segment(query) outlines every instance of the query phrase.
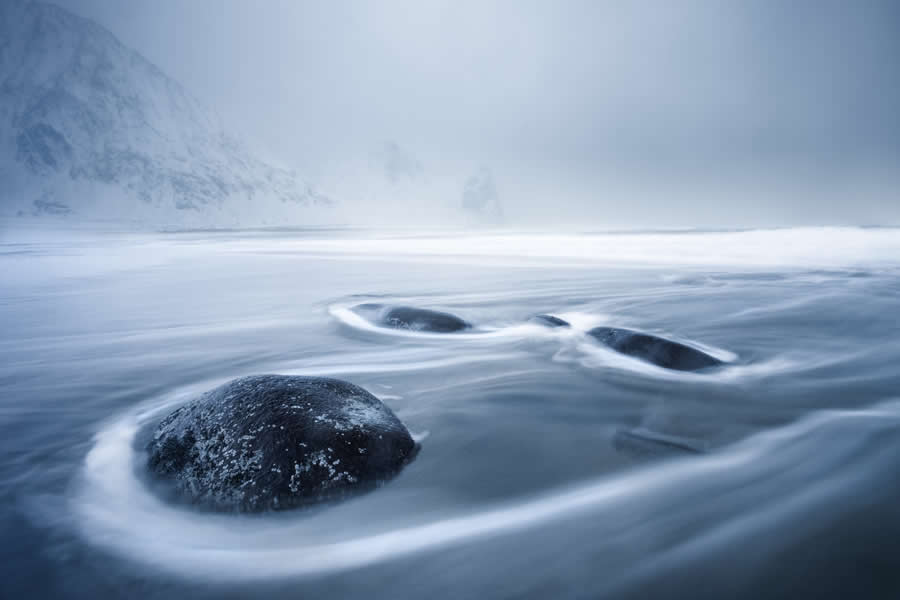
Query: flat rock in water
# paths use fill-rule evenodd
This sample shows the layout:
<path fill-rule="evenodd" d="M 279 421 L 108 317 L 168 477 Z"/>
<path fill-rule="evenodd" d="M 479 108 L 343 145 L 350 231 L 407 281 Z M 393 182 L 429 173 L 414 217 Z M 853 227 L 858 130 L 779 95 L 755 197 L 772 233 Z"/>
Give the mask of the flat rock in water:
<path fill-rule="evenodd" d="M 619 451 L 639 455 L 661 455 L 675 453 L 702 454 L 706 452 L 706 445 L 702 441 L 661 433 L 642 427 L 632 429 L 621 429 L 617 431 L 613 439 L 613 445 Z"/>
<path fill-rule="evenodd" d="M 236 379 L 175 410 L 159 424 L 147 448 L 149 470 L 169 482 L 192 503 L 217 510 L 247 512 L 288 509 L 371 489 L 394 476 L 414 457 L 417 447 L 406 427 L 381 400 L 356 385 L 335 379 L 314 377 L 263 375 Z"/>
<path fill-rule="evenodd" d="M 427 309 L 407 306 L 396 306 L 373 303 L 365 303 L 356 306 L 353 310 L 374 323 L 384 327 L 417 331 L 441 333 L 451 333 L 471 328 L 470 324 L 464 320 L 450 313 Z"/>
<path fill-rule="evenodd" d="M 692 371 L 722 365 L 722 361 L 690 346 L 656 336 L 627 329 L 604 327 L 597 327 L 587 333 L 600 342 L 623 354 L 641 359 L 664 368 L 685 371 Z"/>

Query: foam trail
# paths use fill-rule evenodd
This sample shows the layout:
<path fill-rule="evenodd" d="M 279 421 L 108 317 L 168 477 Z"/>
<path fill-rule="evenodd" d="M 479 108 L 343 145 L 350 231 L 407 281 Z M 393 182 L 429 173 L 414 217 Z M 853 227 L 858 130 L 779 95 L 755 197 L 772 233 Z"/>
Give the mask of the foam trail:
<path fill-rule="evenodd" d="M 308 361 L 304 361 L 304 367 L 295 367 L 288 363 L 284 363 L 276 369 L 279 373 L 289 375 L 330 376 L 352 374 L 374 374 L 390 372 L 394 373 L 446 368 L 487 361 L 501 361 L 519 358 L 522 354 L 516 353 L 480 353 L 446 358 L 410 360 L 398 363 L 374 362 L 361 362 L 356 364 L 311 366 L 307 365 Z"/>
<path fill-rule="evenodd" d="M 705 266 L 782 269 L 800 266 L 823 268 L 855 268 L 861 266 L 895 266 L 900 252 L 900 236 L 892 229 L 877 230 L 848 227 L 807 227 L 776 230 L 753 230 L 729 232 L 670 232 L 571 234 L 542 234 L 509 232 L 501 234 L 468 235 L 463 245 L 456 236 L 379 237 L 360 239 L 301 238 L 259 241 L 250 239 L 232 243 L 229 250 L 243 252 L 270 252 L 275 246 L 283 252 L 310 254 L 320 258 L 331 256 L 364 260 L 403 260 L 482 265 L 487 264 L 542 264 L 559 268 L 574 267 L 660 265 Z"/>
<path fill-rule="evenodd" d="M 171 507 L 147 491 L 133 471 L 135 435 L 144 421 L 175 401 L 169 400 L 116 419 L 96 435 L 94 446 L 86 457 L 82 483 L 71 504 L 82 534 L 94 544 L 127 557 L 182 576 L 233 580 L 316 575 L 346 570 L 488 536 L 510 534 L 589 509 L 621 507 L 636 498 L 666 494 L 667 490 L 719 478 L 727 478 L 779 451 L 780 447 L 835 421 L 862 418 L 898 420 L 897 402 L 863 411 L 821 412 L 776 430 L 759 434 L 716 454 L 646 468 L 516 504 L 346 540 L 320 539 L 306 544 L 295 541 L 314 539 L 308 520 L 273 517 L 253 519 L 230 516 L 198 514 Z"/>
<path fill-rule="evenodd" d="M 586 339 L 586 332 L 599 325 L 614 326 L 606 315 L 598 315 L 576 312 L 560 313 L 559 317 L 570 323 L 570 327 L 552 328 L 528 322 L 499 327 L 495 326 L 486 326 L 472 333 L 434 333 L 384 327 L 374 324 L 352 310 L 352 304 L 337 304 L 329 307 L 329 313 L 342 324 L 355 329 L 380 335 L 422 340 L 439 340 L 445 342 L 540 340 L 556 340 L 565 345 L 575 345 L 579 353 L 578 361 L 587 368 L 610 367 L 637 373 L 645 377 L 682 380 L 726 382 L 788 370 L 795 366 L 794 362 L 776 358 L 769 362 L 751 365 L 727 365 L 713 373 L 693 373 L 662 368 L 643 360 L 625 355 Z M 736 354 L 725 349 L 677 336 L 666 335 L 667 338 L 696 348 L 726 363 L 732 363 L 739 358 Z M 567 360 L 568 355 L 563 352 L 557 354 L 556 360 L 560 362 Z"/>
<path fill-rule="evenodd" d="M 330 315 L 342 324 L 353 329 L 386 336 L 424 340 L 459 341 L 536 338 L 541 337 L 553 337 L 554 333 L 546 327 L 529 323 L 523 323 L 501 327 L 493 326 L 483 326 L 471 332 L 437 333 L 379 326 L 366 319 L 352 310 L 353 304 L 337 304 L 329 307 L 328 311 Z"/>

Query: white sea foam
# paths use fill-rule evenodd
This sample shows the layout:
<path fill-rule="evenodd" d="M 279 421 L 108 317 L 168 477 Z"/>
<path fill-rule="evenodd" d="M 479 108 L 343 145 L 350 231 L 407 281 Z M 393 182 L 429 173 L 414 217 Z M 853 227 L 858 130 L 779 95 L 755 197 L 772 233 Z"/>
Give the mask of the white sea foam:
<path fill-rule="evenodd" d="M 620 326 L 607 315 L 573 311 L 560 313 L 556 315 L 570 323 L 570 327 L 548 327 L 537 323 L 527 322 L 499 326 L 488 324 L 470 333 L 433 333 L 383 327 L 373 323 L 352 310 L 352 304 L 341 303 L 329 306 L 329 314 L 346 326 L 381 335 L 424 340 L 439 340 L 462 343 L 476 341 L 527 340 L 554 340 L 563 345 L 553 358 L 558 362 L 570 362 L 575 361 L 588 368 L 616 368 L 655 378 L 724 382 L 783 372 L 795 367 L 798 363 L 784 358 L 774 358 L 764 362 L 726 366 L 713 372 L 695 373 L 666 369 L 640 359 L 621 354 L 591 339 L 586 332 L 597 326 Z M 679 336 L 660 334 L 667 338 L 700 350 L 726 363 L 734 363 L 739 355 L 726 349 Z M 574 354 L 566 349 L 578 350 Z"/>
<path fill-rule="evenodd" d="M 505 232 L 476 235 L 435 235 L 358 237 L 353 239 L 299 238 L 261 241 L 250 239 L 231 245 L 232 251 L 272 251 L 274 246 L 283 252 L 311 253 L 321 257 L 352 257 L 362 260 L 425 260 L 432 262 L 489 265 L 533 263 L 563 266 L 630 265 L 711 266 L 778 269 L 875 267 L 896 266 L 900 260 L 900 229 L 867 229 L 848 227 L 807 227 L 803 228 L 714 232 L 653 232 L 574 234 L 546 234 Z"/>
<path fill-rule="evenodd" d="M 790 425 L 754 436 L 718 453 L 649 467 L 514 503 L 347 539 L 334 539 L 312 531 L 309 520 L 298 514 L 295 519 L 276 517 L 253 518 L 200 514 L 172 507 L 147 491 L 133 472 L 135 434 L 146 419 L 179 401 L 180 396 L 172 396 L 135 410 L 107 424 L 96 436 L 84 464 L 83 479 L 70 503 L 81 532 L 94 544 L 124 556 L 187 577 L 214 578 L 218 581 L 313 575 L 346 570 L 488 536 L 509 534 L 592 509 L 621 507 L 636 499 L 665 494 L 667 490 L 699 485 L 706 481 L 739 479 L 745 469 L 759 468 L 767 459 L 780 463 L 806 451 L 792 447 L 826 427 L 856 419 L 893 424 L 900 418 L 900 404 L 893 402 L 862 411 L 824 411 Z"/>

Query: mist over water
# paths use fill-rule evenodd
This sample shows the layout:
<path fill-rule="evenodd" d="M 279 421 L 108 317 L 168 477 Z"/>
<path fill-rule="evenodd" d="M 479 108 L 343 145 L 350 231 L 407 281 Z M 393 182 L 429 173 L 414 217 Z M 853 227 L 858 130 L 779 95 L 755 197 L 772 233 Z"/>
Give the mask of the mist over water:
<path fill-rule="evenodd" d="M 900 589 L 894 558 L 898 550 L 897 468 L 900 263 L 900 233 L 895 229 L 812 228 L 726 232 L 541 234 L 529 232 L 411 234 L 396 231 L 304 230 L 146 234 L 18 231 L 5 236 L 0 251 L 0 319 L 6 334 L 0 344 L 1 511 L 3 579 L 3 597 L 409 597 L 894 597 Z M 251 516 L 217 515 L 169 503 L 155 492 L 146 475 L 142 433 L 175 407 L 233 377 L 257 373 L 326 375 L 352 381 L 384 400 L 420 441 L 423 450 L 398 477 L 372 492 L 325 508 Z M 595 325 L 638 329 L 692 345 L 725 362 L 721 367 L 695 373 L 671 371 L 602 347 L 585 334 Z M 442 335 L 378 327 L 349 309 L 364 302 L 420 306 L 453 312 L 474 325 L 469 331 Z M 527 321 L 542 312 L 570 321 L 570 329 L 552 329 Z"/>
<path fill-rule="evenodd" d="M 491 174 L 505 224 L 515 227 L 679 228 L 826 225 L 899 225 L 900 75 L 894 64 L 900 52 L 900 10 L 895 1 L 779 0 L 686 0 L 676 5 L 646 0 L 626 2 L 572 0 L 548 4 L 510 1 L 324 2 L 270 0 L 261 6 L 235 0 L 132 0 L 57 0 L 61 6 L 104 26 L 220 116 L 228 131 L 246 139 L 256 155 L 295 170 L 339 205 L 329 221 L 366 226 L 459 226 L 466 184 L 485 169 Z M 258 226 L 260 213 L 268 213 L 271 226 L 284 221 L 283 211 L 256 203 L 253 210 L 237 210 L 242 227 Z M 133 95 L 158 107 L 166 102 L 147 96 L 143 81 L 137 89 L 123 89 L 124 103 Z M 178 164 L 202 163 L 196 152 L 182 156 Z M 159 130 L 155 109 L 141 116 Z M 309 213 L 290 224 L 320 223 Z"/>

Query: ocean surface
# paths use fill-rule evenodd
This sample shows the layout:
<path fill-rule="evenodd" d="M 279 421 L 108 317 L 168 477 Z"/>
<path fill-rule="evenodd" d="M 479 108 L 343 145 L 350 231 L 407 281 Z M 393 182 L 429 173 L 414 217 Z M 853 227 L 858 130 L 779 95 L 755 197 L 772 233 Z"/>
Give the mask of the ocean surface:
<path fill-rule="evenodd" d="M 145 233 L 7 229 L 0 232 L 0 595 L 4 598 L 586 598 L 900 598 L 900 229 L 813 228 L 745 231 L 531 233 L 527 232 L 421 233 L 332 229 Z M 196 395 L 237 376 L 264 373 L 327 375 L 352 381 L 381 398 L 411 430 L 423 449 L 398 477 L 370 493 L 327 507 L 254 516 L 211 514 L 168 503 L 148 489 L 138 432 Z M 667 370 L 597 345 L 584 333 L 598 324 L 637 329 L 699 346 L 727 363 L 723 367 L 696 373 Z M 362 302 L 396 303 L 450 311 L 476 325 L 470 332 L 445 335 L 379 328 L 347 309 Z M 570 329 L 550 329 L 527 321 L 537 313 L 550 313 L 573 323 Z"/>

